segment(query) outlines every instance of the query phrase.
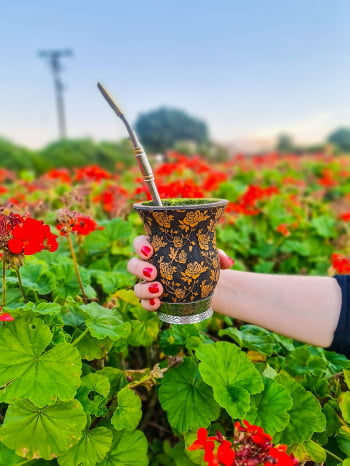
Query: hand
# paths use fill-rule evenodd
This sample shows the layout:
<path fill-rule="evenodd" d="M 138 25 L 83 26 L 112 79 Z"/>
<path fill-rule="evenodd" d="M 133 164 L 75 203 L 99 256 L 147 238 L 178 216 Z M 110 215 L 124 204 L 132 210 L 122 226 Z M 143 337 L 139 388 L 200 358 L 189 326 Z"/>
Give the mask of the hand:
<path fill-rule="evenodd" d="M 144 281 L 136 284 L 134 288 L 135 295 L 140 299 L 142 305 L 146 310 L 153 311 L 157 310 L 161 303 L 160 298 L 163 292 L 162 284 L 158 281 L 155 281 L 157 274 L 156 267 L 148 262 L 147 261 L 153 254 L 153 249 L 146 236 L 139 236 L 135 238 L 133 245 L 136 252 L 140 258 L 134 257 L 129 261 L 127 267 L 128 271 Z M 221 250 L 219 250 L 220 267 L 223 269 L 229 268 L 233 265 L 234 261 Z"/>

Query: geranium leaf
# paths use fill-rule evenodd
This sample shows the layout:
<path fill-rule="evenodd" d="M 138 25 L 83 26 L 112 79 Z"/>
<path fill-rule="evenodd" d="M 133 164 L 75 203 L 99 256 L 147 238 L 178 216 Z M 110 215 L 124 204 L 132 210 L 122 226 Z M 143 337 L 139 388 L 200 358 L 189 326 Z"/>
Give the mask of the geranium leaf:
<path fill-rule="evenodd" d="M 78 342 L 76 346 L 80 354 L 82 359 L 87 359 L 85 360 L 91 361 L 95 359 L 101 359 L 106 356 L 113 345 L 113 341 L 108 338 L 98 339 L 94 337 L 88 333 Z"/>
<path fill-rule="evenodd" d="M 96 464 L 104 459 L 112 444 L 113 436 L 112 432 L 108 429 L 104 427 L 97 427 L 97 428 L 90 430 L 84 432 L 82 438 L 73 446 L 58 458 L 58 463 L 62 466 L 95 466 Z"/>
<path fill-rule="evenodd" d="M 200 427 L 207 427 L 212 420 L 216 419 L 219 415 L 220 407 L 213 398 L 212 390 L 202 379 L 199 374 L 197 365 L 192 358 L 186 358 L 181 365 L 173 369 L 168 370 L 161 381 L 161 385 L 159 389 L 159 398 L 162 408 L 167 412 L 169 423 L 180 432 L 183 433 L 190 429 L 196 429 Z"/>
<path fill-rule="evenodd" d="M 3 425 L 0 429 L 0 440 L 10 448 L 14 449 L 18 455 L 22 456 L 29 459 L 36 458 L 42 458 L 50 460 L 72 447 L 81 437 L 81 432 L 85 426 L 86 422 L 86 418 L 82 408 L 79 402 L 75 400 L 62 402 L 60 401 L 54 404 L 40 408 L 36 406 L 28 400 L 18 400 L 8 407 Z"/>
<path fill-rule="evenodd" d="M 78 390 L 76 397 L 81 403 L 86 413 L 96 416 L 104 416 L 107 412 L 107 399 L 110 389 L 110 384 L 107 377 L 96 373 L 91 373 L 81 378 L 81 385 Z"/>
<path fill-rule="evenodd" d="M 264 378 L 264 391 L 251 397 L 252 405 L 250 410 L 246 415 L 246 419 L 251 423 L 261 427 L 272 436 L 277 432 L 282 431 L 288 424 L 290 417 L 288 412 L 292 406 L 292 399 L 287 389 L 272 379 Z"/>
<path fill-rule="evenodd" d="M 21 458 L 16 454 L 14 450 L 8 448 L 7 446 L 0 442 L 0 464 L 3 465 L 9 466 L 13 466 L 20 462 Z"/>
<path fill-rule="evenodd" d="M 132 432 L 114 431 L 112 446 L 110 450 L 102 462 L 97 464 L 99 466 L 148 466 L 149 461 L 147 455 L 148 444 L 146 438 L 142 432 L 138 430 Z"/>
<path fill-rule="evenodd" d="M 348 390 L 347 392 L 343 392 L 340 396 L 338 402 L 339 402 L 339 406 L 341 410 L 342 415 L 344 419 L 347 423 L 350 423 L 350 393 Z"/>
<path fill-rule="evenodd" d="M 35 319 L 30 322 L 25 319 L 18 319 L 6 327 L 0 334 L 0 353 L 8 356 L 0 359 L 0 387 L 5 387 L 0 396 L 1 400 L 9 403 L 18 398 L 27 398 L 39 406 L 53 403 L 56 399 L 69 400 L 73 398 L 80 383 L 81 359 L 78 350 L 68 343 L 61 343 L 45 352 L 46 348 L 52 340 L 52 334 L 48 326 L 39 319 Z"/>
<path fill-rule="evenodd" d="M 117 393 L 117 400 L 118 404 L 112 417 L 111 422 L 116 430 L 122 430 L 131 431 L 135 429 L 139 423 L 142 415 L 141 404 L 141 399 L 131 388 L 125 387 Z"/>
<path fill-rule="evenodd" d="M 123 338 L 127 338 L 131 331 L 130 324 L 127 322 L 123 322 L 114 310 L 103 307 L 94 302 L 86 305 L 79 306 L 86 315 L 86 325 L 92 336 L 98 339 L 110 338 L 111 340 L 116 341 Z"/>
<path fill-rule="evenodd" d="M 128 343 L 132 346 L 150 346 L 154 341 L 157 337 L 159 332 L 159 321 L 158 317 L 149 312 L 143 311 L 148 313 L 142 316 L 142 320 L 130 320 L 131 328 L 131 332 L 129 336 Z"/>
<path fill-rule="evenodd" d="M 349 458 L 350 456 L 350 427 L 346 426 L 342 426 L 339 430 L 339 432 L 336 438 L 337 443 L 341 451 L 347 455 Z"/>
<path fill-rule="evenodd" d="M 296 458 L 297 458 L 300 463 L 302 462 L 311 461 L 318 463 L 324 463 L 327 456 L 326 452 L 323 447 L 312 440 L 309 440 L 301 444 L 297 444 L 291 447 L 291 451 Z"/>
<path fill-rule="evenodd" d="M 232 418 L 244 418 L 250 407 L 250 395 L 258 393 L 262 391 L 264 387 L 261 375 L 247 356 L 247 355 L 236 346 L 228 342 L 219 342 L 212 344 L 202 345 L 196 349 L 196 355 L 201 361 L 199 365 L 199 370 L 205 382 L 213 388 L 214 398 L 221 406 L 225 408 Z"/>
<path fill-rule="evenodd" d="M 317 399 L 301 385 L 286 374 L 279 374 L 275 380 L 279 383 L 286 387 L 293 400 L 293 404 L 291 410 L 289 411 L 290 421 L 286 428 L 283 432 L 276 434 L 274 440 L 288 445 L 295 443 L 301 443 L 311 439 L 314 432 L 321 432 L 325 430 L 326 426 L 326 418 L 322 412 L 321 407 Z"/>
<path fill-rule="evenodd" d="M 321 377 L 321 376 L 326 370 L 326 361 L 320 356 L 314 355 L 309 351 L 307 347 L 302 347 L 294 350 L 290 352 L 286 358 L 285 366 L 289 373 L 295 376 L 303 376 L 307 374 L 311 374 L 317 377 Z"/>

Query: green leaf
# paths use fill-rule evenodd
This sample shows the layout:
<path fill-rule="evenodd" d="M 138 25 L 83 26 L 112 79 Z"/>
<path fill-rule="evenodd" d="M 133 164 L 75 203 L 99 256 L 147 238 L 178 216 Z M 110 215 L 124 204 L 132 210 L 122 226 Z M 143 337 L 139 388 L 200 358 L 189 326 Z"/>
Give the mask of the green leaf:
<path fill-rule="evenodd" d="M 323 447 L 312 440 L 309 440 L 301 444 L 294 445 L 290 448 L 293 454 L 299 461 L 299 463 L 303 462 L 312 461 L 318 463 L 325 463 L 327 455 Z"/>
<path fill-rule="evenodd" d="M 326 426 L 326 418 L 322 412 L 321 407 L 317 399 L 309 392 L 304 389 L 301 385 L 286 374 L 281 374 L 276 377 L 276 381 L 286 387 L 292 397 L 293 405 L 289 413 L 290 417 L 290 421 L 285 430 L 281 433 L 277 433 L 274 439 L 277 442 L 289 445 L 296 443 L 301 443 L 311 439 L 314 432 L 321 432 L 325 430 Z"/>
<path fill-rule="evenodd" d="M 235 328 L 229 328 L 219 332 L 219 336 L 226 334 L 230 336 L 237 341 L 234 331 L 239 332 L 239 337 L 241 341 L 240 346 L 244 347 L 250 350 L 256 351 L 262 354 L 267 355 L 271 355 L 274 351 L 276 345 L 274 335 L 269 331 L 257 326 L 253 325 L 242 325 L 239 331 Z"/>
<path fill-rule="evenodd" d="M 117 393 L 117 400 L 118 404 L 116 409 L 113 415 L 111 420 L 112 424 L 116 430 L 122 430 L 131 431 L 135 429 L 139 423 L 142 415 L 141 404 L 141 399 L 131 388 L 125 387 Z"/>
<path fill-rule="evenodd" d="M 350 370 L 344 370 L 343 373 L 344 373 L 344 377 L 346 384 L 349 390 L 350 388 Z"/>
<path fill-rule="evenodd" d="M 127 385 L 127 380 L 124 371 L 121 370 L 113 367 L 107 366 L 102 369 L 102 370 L 98 371 L 97 375 L 102 375 L 107 377 L 109 381 L 110 385 L 110 390 L 109 397 L 119 391 L 126 385 Z"/>
<path fill-rule="evenodd" d="M 349 458 L 350 456 L 350 427 L 346 426 L 342 426 L 339 430 L 337 437 L 336 435 L 336 440 L 339 447 L 341 451 L 347 455 Z"/>
<path fill-rule="evenodd" d="M 95 359 L 101 359 L 107 356 L 108 352 L 109 352 L 113 345 L 113 341 L 111 339 L 107 338 L 102 339 L 98 339 L 94 337 L 88 333 L 77 343 L 76 347 L 80 354 L 82 359 L 87 359 L 85 360 L 91 361 Z"/>
<path fill-rule="evenodd" d="M 326 238 L 330 238 L 335 237 L 336 233 L 335 226 L 335 219 L 327 215 L 322 215 L 311 220 L 311 225 L 321 237 Z"/>
<path fill-rule="evenodd" d="M 79 283 L 74 269 L 73 263 L 71 260 L 69 263 L 55 264 L 52 268 L 52 273 L 54 274 L 56 282 L 54 289 L 52 291 L 54 297 L 66 298 L 70 296 L 74 297 L 81 294 Z M 82 267 L 79 267 L 79 270 L 83 286 L 86 292 L 90 283 L 90 276 L 89 271 Z M 88 294 L 90 298 L 90 293 L 88 293 Z"/>
<path fill-rule="evenodd" d="M 48 314 L 52 315 L 56 315 L 60 314 L 62 307 L 62 306 L 56 303 L 44 302 L 39 303 L 41 304 L 37 304 L 33 310 L 34 312 L 42 315 L 46 315 Z"/>
<path fill-rule="evenodd" d="M 170 328 L 161 332 L 160 338 L 159 340 L 161 351 L 168 355 L 177 355 L 181 349 L 185 347 L 189 348 L 193 348 L 204 342 L 205 338 L 201 333 L 199 327 L 198 329 L 197 324 L 189 324 L 187 325 L 177 325 Z M 194 346 L 193 345 L 194 343 L 198 343 Z"/>
<path fill-rule="evenodd" d="M 311 251 L 310 245 L 306 242 L 302 242 L 293 240 L 287 240 L 282 244 L 281 249 L 281 251 L 285 253 L 296 253 L 302 256 L 309 256 Z"/>
<path fill-rule="evenodd" d="M 73 398 L 80 383 L 81 359 L 78 350 L 67 343 L 61 343 L 45 352 L 52 339 L 52 334 L 49 328 L 38 318 L 30 322 L 25 319 L 18 319 L 7 326 L 0 334 L 0 354 L 6 354 L 6 358 L 0 358 L 0 387 L 7 386 L 2 390 L 1 400 L 9 403 L 18 398 L 27 398 L 39 406 L 53 403 L 56 399 L 69 400 Z"/>
<path fill-rule="evenodd" d="M 131 331 L 130 324 L 127 322 L 123 322 L 115 311 L 111 309 L 103 307 L 94 302 L 80 306 L 81 310 L 86 314 L 86 325 L 92 336 L 98 339 L 110 338 L 111 340 L 116 341 L 128 337 Z"/>
<path fill-rule="evenodd" d="M 108 252 L 115 249 L 120 242 L 129 243 L 131 238 L 133 237 L 133 230 L 130 223 L 120 218 L 116 218 L 112 220 L 100 222 L 104 229 L 102 230 L 96 230 L 86 237 L 83 245 L 84 249 L 88 250 L 91 254 L 104 251 Z"/>
<path fill-rule="evenodd" d="M 36 263 L 25 263 L 20 271 L 22 283 L 25 288 L 38 292 L 41 296 L 49 293 L 54 290 L 55 286 L 55 277 L 53 273 L 47 270 L 47 265 L 41 262 Z"/>
<path fill-rule="evenodd" d="M 161 380 L 161 385 L 159 389 L 159 399 L 162 407 L 167 413 L 169 423 L 178 431 L 183 433 L 190 429 L 196 429 L 200 427 L 207 427 L 211 421 L 215 419 L 219 416 L 220 408 L 214 399 L 212 390 L 201 378 L 195 361 L 191 358 L 185 358 L 182 364 L 173 369 L 169 369 Z"/>
<path fill-rule="evenodd" d="M 219 342 L 209 345 L 203 345 L 197 348 L 196 353 L 197 357 L 202 361 L 199 365 L 199 370 L 205 382 L 213 388 L 214 398 L 222 407 L 224 407 L 232 418 L 244 418 L 250 407 L 250 396 L 262 391 L 264 387 L 261 375 L 249 359 L 246 354 L 233 344 L 226 342 Z"/>
<path fill-rule="evenodd" d="M 137 307 L 140 307 L 140 303 L 133 290 L 130 290 L 122 289 L 117 291 L 114 295 L 116 298 L 127 303 Z"/>
<path fill-rule="evenodd" d="M 272 379 L 264 378 L 264 391 L 258 394 L 252 396 L 252 403 L 250 411 L 246 414 L 246 418 L 250 423 L 261 427 L 272 436 L 277 432 L 281 431 L 288 425 L 290 418 L 288 412 L 292 406 L 292 399 L 287 389 Z"/>
<path fill-rule="evenodd" d="M 78 390 L 76 397 L 83 406 L 86 413 L 96 416 L 104 416 L 107 412 L 107 399 L 110 389 L 110 384 L 107 377 L 96 373 L 91 373 L 81 378 L 81 385 Z"/>
<path fill-rule="evenodd" d="M 311 374 L 317 377 L 321 377 L 325 373 L 326 369 L 326 362 L 321 356 L 317 356 L 313 355 L 306 347 L 301 347 L 294 350 L 287 355 L 285 365 L 285 369 L 291 374 L 295 376 L 304 376 L 307 374 Z"/>
<path fill-rule="evenodd" d="M 96 466 L 146 466 L 149 464 L 147 454 L 148 444 L 144 434 L 140 431 L 137 430 L 132 432 L 115 431 L 113 434 L 113 441 L 111 449 L 102 462 Z"/>
<path fill-rule="evenodd" d="M 86 418 L 82 408 L 79 402 L 75 400 L 62 402 L 60 401 L 54 404 L 40 408 L 36 406 L 28 400 L 18 400 L 8 407 L 3 425 L 0 429 L 0 440 L 8 447 L 15 450 L 18 455 L 29 459 L 36 458 L 43 458 L 49 460 L 61 454 L 73 446 L 81 437 L 81 432 L 86 423 Z"/>
<path fill-rule="evenodd" d="M 0 442 L 0 465 L 13 466 L 20 462 L 21 458 L 23 461 L 23 458 L 19 457 L 13 450 L 8 448 L 7 446 Z"/>
<path fill-rule="evenodd" d="M 144 310 L 140 308 L 133 308 L 132 312 L 138 320 L 131 320 L 131 333 L 129 337 L 128 342 L 131 346 L 150 346 L 154 342 L 158 335 L 160 325 L 159 320 L 155 314 Z"/>
<path fill-rule="evenodd" d="M 131 278 L 129 273 L 125 271 L 126 272 L 118 271 L 105 271 L 97 270 L 92 272 L 92 274 L 95 278 L 97 282 L 102 288 L 105 293 L 110 294 L 116 292 L 120 288 L 130 286 L 130 282 Z"/>
<path fill-rule="evenodd" d="M 341 412 L 344 419 L 347 423 L 350 423 L 350 393 L 348 390 L 347 392 L 343 392 L 340 396 L 338 401 Z"/>
<path fill-rule="evenodd" d="M 82 438 L 77 443 L 58 458 L 58 463 L 62 466 L 95 466 L 97 462 L 99 462 L 103 460 L 110 449 L 112 444 L 113 436 L 112 432 L 108 429 L 104 427 L 97 427 L 96 429 L 90 430 L 84 432 Z"/>

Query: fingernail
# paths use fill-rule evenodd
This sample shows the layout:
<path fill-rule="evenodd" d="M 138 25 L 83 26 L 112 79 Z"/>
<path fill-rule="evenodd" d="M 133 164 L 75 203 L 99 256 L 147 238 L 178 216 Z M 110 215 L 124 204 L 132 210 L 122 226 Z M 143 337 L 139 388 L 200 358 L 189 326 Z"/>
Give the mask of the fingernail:
<path fill-rule="evenodd" d="M 233 265 L 235 261 L 233 260 L 235 259 L 230 258 L 232 257 L 227 256 L 231 263 L 231 267 Z"/>
<path fill-rule="evenodd" d="M 152 268 L 148 267 L 147 267 L 143 269 L 143 275 L 148 278 L 150 278 L 152 274 L 153 270 Z"/>
<path fill-rule="evenodd" d="M 147 246 L 143 246 L 141 249 L 141 253 L 145 256 L 148 256 L 150 254 L 151 250 L 151 248 Z"/>
<path fill-rule="evenodd" d="M 150 305 L 152 306 L 156 304 L 156 300 L 152 298 L 149 300 Z"/>
<path fill-rule="evenodd" d="M 159 288 L 158 284 L 153 284 L 149 286 L 149 292 L 152 293 L 157 293 L 159 292 Z"/>

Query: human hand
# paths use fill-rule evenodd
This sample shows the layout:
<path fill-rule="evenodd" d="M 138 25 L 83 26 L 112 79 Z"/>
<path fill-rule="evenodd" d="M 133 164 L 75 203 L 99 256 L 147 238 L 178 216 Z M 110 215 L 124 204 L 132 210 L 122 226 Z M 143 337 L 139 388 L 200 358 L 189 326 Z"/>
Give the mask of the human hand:
<path fill-rule="evenodd" d="M 130 273 L 143 280 L 142 282 L 136 284 L 134 288 L 135 295 L 139 298 L 142 305 L 146 310 L 153 311 L 157 310 L 161 303 L 160 298 L 163 292 L 163 285 L 158 281 L 156 281 L 157 274 L 157 270 L 155 266 L 147 262 L 153 255 L 154 251 L 146 236 L 142 235 L 135 238 L 133 244 L 136 254 L 140 257 L 134 257 L 129 260 L 127 268 Z M 233 265 L 234 261 L 221 250 L 218 250 L 221 270 L 229 268 Z"/>

